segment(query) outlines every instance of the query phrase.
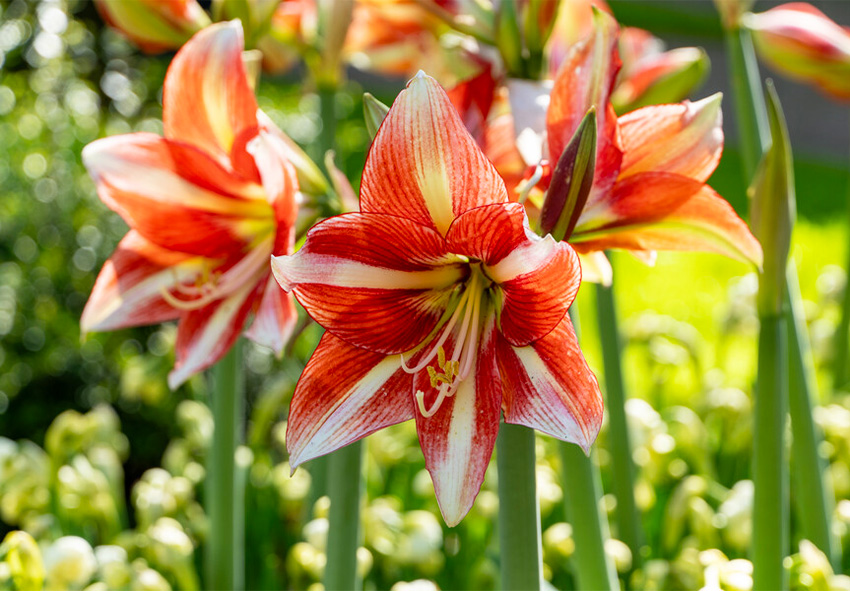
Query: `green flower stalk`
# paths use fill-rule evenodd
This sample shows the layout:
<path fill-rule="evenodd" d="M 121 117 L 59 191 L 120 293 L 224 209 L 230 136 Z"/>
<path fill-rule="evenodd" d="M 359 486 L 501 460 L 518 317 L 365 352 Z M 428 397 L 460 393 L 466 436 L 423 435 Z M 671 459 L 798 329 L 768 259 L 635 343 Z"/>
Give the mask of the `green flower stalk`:
<path fill-rule="evenodd" d="M 790 305 L 787 332 L 789 339 L 789 375 L 785 378 L 790 387 L 790 409 L 793 429 L 792 452 L 795 458 L 795 482 L 800 483 L 796 496 L 798 500 L 797 506 L 804 535 L 813 541 L 834 561 L 840 553 L 837 540 L 831 534 L 829 526 L 832 510 L 824 461 L 818 452 L 822 436 L 814 422 L 811 410 L 815 383 L 810 361 L 811 351 L 806 337 L 796 273 L 792 270 L 787 273 L 785 291 Z M 758 162 L 769 143 L 770 131 L 750 29 L 754 25 L 751 15 L 742 15 L 753 2 L 716 0 L 727 25 L 727 44 L 733 76 L 733 86 L 742 143 L 742 160 L 745 178 L 752 179 Z M 806 24 L 804 19 L 791 25 Z"/>
<path fill-rule="evenodd" d="M 768 84 L 768 113 L 772 142 L 753 187 L 752 219 L 754 228 L 764 247 L 765 256 L 763 269 L 760 274 L 757 304 L 760 321 L 758 375 L 755 396 L 755 420 L 753 458 L 753 478 L 755 487 L 753 513 L 753 536 L 752 553 L 754 590 L 787 589 L 788 583 L 783 564 L 789 545 L 788 466 L 784 436 L 788 409 L 788 383 L 784 360 L 788 359 L 787 328 L 785 322 L 786 270 L 795 213 L 793 171 L 786 125 L 774 88 Z"/>

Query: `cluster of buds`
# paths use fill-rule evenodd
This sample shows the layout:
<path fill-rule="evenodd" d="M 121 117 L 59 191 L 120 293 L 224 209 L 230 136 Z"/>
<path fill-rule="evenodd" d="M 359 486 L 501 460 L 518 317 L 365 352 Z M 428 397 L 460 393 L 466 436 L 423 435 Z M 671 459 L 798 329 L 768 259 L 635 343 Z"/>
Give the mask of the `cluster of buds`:
<path fill-rule="evenodd" d="M 207 525 L 203 510 L 196 500 L 194 483 L 184 476 L 173 476 L 161 468 L 154 468 L 145 472 L 142 477 L 133 487 L 131 496 L 140 532 L 148 531 L 163 518 L 169 518 L 172 522 L 180 524 L 181 528 L 196 540 L 205 538 Z"/>

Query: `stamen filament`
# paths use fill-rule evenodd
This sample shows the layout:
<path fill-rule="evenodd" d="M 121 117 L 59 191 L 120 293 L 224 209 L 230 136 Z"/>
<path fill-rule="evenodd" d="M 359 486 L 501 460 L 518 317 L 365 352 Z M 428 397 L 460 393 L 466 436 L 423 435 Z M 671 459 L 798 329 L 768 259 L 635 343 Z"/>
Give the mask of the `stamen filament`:
<path fill-rule="evenodd" d="M 407 365 L 403 354 L 401 354 L 401 366 L 406 373 L 414 374 L 420 371 L 430 364 L 447 339 L 454 327 L 460 314 L 464 307 L 466 301 L 470 295 L 470 290 L 466 289 L 462 295 L 455 310 L 449 320 L 446 324 L 440 337 L 433 347 L 430 353 L 423 358 L 417 365 L 411 368 Z"/>

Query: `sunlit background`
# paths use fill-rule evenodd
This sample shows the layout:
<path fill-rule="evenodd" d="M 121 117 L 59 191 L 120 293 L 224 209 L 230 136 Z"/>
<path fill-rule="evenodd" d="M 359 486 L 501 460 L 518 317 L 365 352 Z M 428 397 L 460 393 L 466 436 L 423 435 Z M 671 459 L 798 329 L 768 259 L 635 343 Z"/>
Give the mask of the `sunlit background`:
<path fill-rule="evenodd" d="M 146 58 L 104 25 L 89 1 L 2 1 L 0 11 L 0 435 L 0 536 L 24 528 L 40 543 L 53 588 L 130 589 L 196 588 L 207 524 L 202 506 L 205 455 L 213 428 L 204 376 L 196 376 L 176 392 L 169 392 L 165 378 L 173 363 L 173 324 L 80 337 L 79 317 L 98 270 L 128 228 L 101 203 L 80 160 L 81 148 L 96 138 L 134 131 L 162 132 L 161 85 L 170 56 Z M 722 589 L 746 590 L 752 585 L 747 558 L 750 542 L 752 400 L 758 321 L 754 305 L 757 278 L 746 265 L 711 255 L 660 255 L 653 269 L 621 253 L 614 257 L 619 312 L 625 332 L 625 376 L 631 398 L 627 405 L 639 471 L 637 496 L 646 533 L 644 567 L 635 571 L 628 547 L 614 538 L 607 547 L 630 588 L 698 589 L 716 575 Z M 843 570 L 850 570 L 850 393 L 833 390 L 827 374 L 845 274 L 847 162 L 850 139 L 849 110 L 800 85 L 777 79 L 795 147 L 799 212 L 792 254 L 798 266 L 819 381 L 820 405 L 816 412 L 838 501 L 834 523 L 844 543 Z M 368 439 L 364 544 L 358 556 L 367 589 L 412 589 L 396 582 L 429 579 L 442 589 L 493 589 L 498 579 L 495 474 L 492 468 L 471 514 L 454 530 L 443 525 L 412 423 L 378 432 Z M 290 476 L 284 446 L 286 411 L 295 383 L 321 332 L 313 325 L 283 361 L 254 344 L 246 347 L 248 406 L 246 445 L 239 458 L 246 483 L 246 572 L 248 589 L 304 589 L 322 579 L 327 501 L 310 497 L 309 465 Z M 622 23 L 647 28 L 674 45 L 703 45 L 712 57 L 713 71 L 698 97 L 727 88 L 720 25 L 711 2 L 609 2 Z M 541 504 L 546 579 L 557 589 L 576 588 L 568 558 L 575 549 L 561 499 L 570 475 L 561 476 L 554 440 L 538 435 L 538 484 Z M 336 100 L 338 163 L 351 179 L 358 179 L 370 139 L 361 120 L 364 88 L 389 103 L 404 83 L 354 73 Z M 260 106 L 288 134 L 318 158 L 312 145 L 320 130 L 316 102 L 296 71 L 284 77 L 264 77 L 257 91 Z M 850 589 L 850 578 L 836 578 L 818 551 L 793 539 L 792 587 Z M 725 126 L 731 144 L 711 184 L 745 214 L 733 124 Z M 592 368 L 601 369 L 596 331 L 586 329 L 583 344 Z M 839 2 L 816 2 L 838 22 L 850 24 L 850 8 Z M 583 289 L 579 296 L 582 325 L 593 326 L 593 293 Z M 604 427 L 597 449 L 606 491 L 611 480 Z M 8 568 L 0 564 L 0 588 L 8 588 Z M 615 509 L 612 495 L 605 496 L 607 511 Z"/>

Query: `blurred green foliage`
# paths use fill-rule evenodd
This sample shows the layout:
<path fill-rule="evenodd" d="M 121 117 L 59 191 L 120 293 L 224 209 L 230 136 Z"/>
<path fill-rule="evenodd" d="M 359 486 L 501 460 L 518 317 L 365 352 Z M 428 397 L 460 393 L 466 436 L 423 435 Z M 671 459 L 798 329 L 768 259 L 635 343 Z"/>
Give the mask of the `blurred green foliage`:
<path fill-rule="evenodd" d="M 79 158 L 82 146 L 99 137 L 142 130 L 161 132 L 161 84 L 169 58 L 143 57 L 103 25 L 88 1 L 0 3 L 0 370 L 0 528 L 10 534 L 0 547 L 0 589 L 39 589 L 36 564 L 42 564 L 47 589 L 197 589 L 201 547 L 207 535 L 202 486 L 212 426 L 205 380 L 199 375 L 177 393 L 168 392 L 165 376 L 173 363 L 174 326 L 166 325 L 80 337 L 78 319 L 97 272 L 127 228 L 101 204 Z M 637 496 L 647 534 L 645 564 L 625 585 L 643 589 L 748 589 L 750 526 L 751 389 L 755 367 L 755 276 L 744 265 L 711 255 L 662 255 L 653 269 L 625 255 L 615 256 L 618 306 L 626 323 L 626 376 L 633 399 L 627 403 L 639 473 Z M 412 424 L 379 431 L 368 439 L 363 547 L 357 558 L 368 589 L 495 589 L 498 582 L 495 471 L 491 468 L 473 510 L 456 529 L 443 525 Z M 245 445 L 239 452 L 240 477 L 247 479 L 247 574 L 249 589 L 316 589 L 322 573 L 328 524 L 326 497 L 309 506 L 310 465 L 290 475 L 284 444 L 286 409 L 298 375 L 321 334 L 317 326 L 308 326 L 284 361 L 253 345 L 246 347 L 249 416 Z M 816 417 L 827 437 L 822 451 L 828 457 L 838 503 L 834 523 L 844 543 L 843 570 L 850 571 L 850 394 L 827 390 L 825 375 L 845 274 L 838 266 L 846 225 L 824 220 L 837 210 L 846 174 L 826 163 L 803 162 L 796 178 L 818 200 L 807 200 L 794 245 L 822 390 Z M 537 473 L 542 515 L 546 579 L 559 589 L 575 589 L 569 560 L 575 548 L 562 504 L 564 486 L 554 440 L 539 437 Z M 287 133 L 318 158 L 313 143 L 321 129 L 317 100 L 296 72 L 284 79 L 264 79 L 258 91 L 260 105 Z M 369 145 L 361 114 L 364 87 L 389 104 L 401 84 L 361 76 L 336 97 L 338 166 L 355 181 Z M 788 564 L 795 589 L 850 589 L 850 578 L 835 575 L 817 549 L 795 537 L 795 554 Z M 741 210 L 745 208 L 734 150 L 728 150 L 713 184 Z M 622 574 L 632 571 L 628 548 L 614 538 L 607 547 Z M 595 331 L 585 330 L 584 348 L 593 368 L 602 366 Z M 594 302 L 588 290 L 581 290 L 579 304 L 585 327 L 593 326 Z M 607 491 L 612 480 L 604 430 L 597 448 Z M 605 510 L 613 512 L 613 496 L 605 495 Z"/>

